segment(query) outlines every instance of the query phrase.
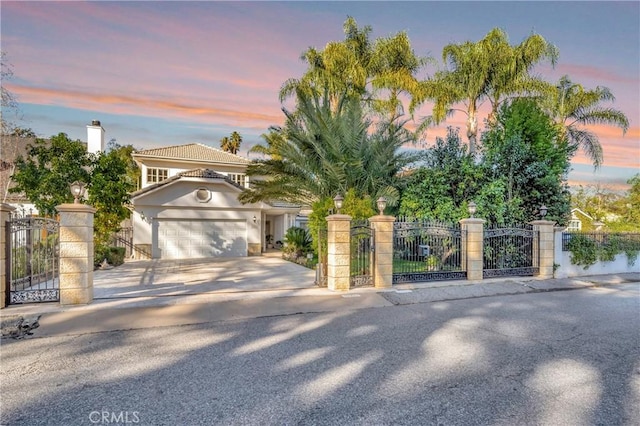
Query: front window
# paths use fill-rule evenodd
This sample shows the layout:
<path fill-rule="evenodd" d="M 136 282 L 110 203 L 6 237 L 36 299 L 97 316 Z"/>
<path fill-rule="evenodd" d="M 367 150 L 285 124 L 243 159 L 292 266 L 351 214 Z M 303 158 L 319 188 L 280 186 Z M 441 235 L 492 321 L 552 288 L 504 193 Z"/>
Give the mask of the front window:
<path fill-rule="evenodd" d="M 243 174 L 230 174 L 232 173 L 228 174 L 228 177 L 232 180 L 237 184 L 243 187 L 247 186 L 246 185 L 246 176 Z"/>
<path fill-rule="evenodd" d="M 571 220 L 569 223 L 568 227 L 568 231 L 576 232 L 581 230 L 581 221 L 579 220 Z"/>
<path fill-rule="evenodd" d="M 148 168 L 147 171 L 147 183 L 156 183 L 161 182 L 167 179 L 168 177 L 168 169 L 152 168 Z"/>

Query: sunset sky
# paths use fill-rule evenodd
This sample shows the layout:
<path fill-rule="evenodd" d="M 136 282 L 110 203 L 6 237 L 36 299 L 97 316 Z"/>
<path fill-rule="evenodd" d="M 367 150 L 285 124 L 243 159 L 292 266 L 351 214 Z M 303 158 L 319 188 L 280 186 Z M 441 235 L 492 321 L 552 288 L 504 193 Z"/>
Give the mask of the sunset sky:
<path fill-rule="evenodd" d="M 241 154 L 257 142 L 269 126 L 284 122 L 277 93 L 285 79 L 301 76 L 306 68 L 299 55 L 310 46 L 321 48 L 329 41 L 343 39 L 342 25 L 347 16 L 353 16 L 360 26 L 372 25 L 372 38 L 407 31 L 417 55 L 435 57 L 441 65 L 441 52 L 445 44 L 479 40 L 496 26 L 505 29 L 514 45 L 535 31 L 560 48 L 560 60 L 554 70 L 547 64 L 535 70 L 550 82 L 566 74 L 589 89 L 599 85 L 609 87 L 617 99 L 611 106 L 624 111 L 631 123 L 626 136 L 616 127 L 594 127 L 604 149 L 604 167 L 594 173 L 592 165 L 581 155 L 575 156 L 569 182 L 617 187 L 640 170 L 640 2 L 212 2 L 13 2 L 3 0 L 0 5 L 1 47 L 13 67 L 14 78 L 3 83 L 18 99 L 23 115 L 22 127 L 30 127 L 41 137 L 64 132 L 74 139 L 86 140 L 86 127 L 94 118 L 101 121 L 108 139 L 143 148 L 198 142 L 218 147 L 220 138 L 238 130 L 244 138 Z M 428 131 L 426 145 L 432 145 L 435 137 L 444 134 L 445 125 L 464 127 L 464 116 L 456 115 L 440 128 Z M 431 65 L 419 75 L 423 78 L 433 74 L 438 67 Z M 430 115 L 430 105 L 423 106 L 417 116 Z"/>

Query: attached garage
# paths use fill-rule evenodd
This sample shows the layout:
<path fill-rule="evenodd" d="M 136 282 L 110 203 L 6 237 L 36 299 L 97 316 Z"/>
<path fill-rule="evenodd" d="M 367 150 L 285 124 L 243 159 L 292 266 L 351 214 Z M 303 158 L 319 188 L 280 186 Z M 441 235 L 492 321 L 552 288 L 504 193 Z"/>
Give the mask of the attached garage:
<path fill-rule="evenodd" d="M 158 241 L 159 257 L 165 259 L 176 259 L 218 257 L 246 257 L 248 252 L 246 221 L 240 220 L 158 220 Z"/>

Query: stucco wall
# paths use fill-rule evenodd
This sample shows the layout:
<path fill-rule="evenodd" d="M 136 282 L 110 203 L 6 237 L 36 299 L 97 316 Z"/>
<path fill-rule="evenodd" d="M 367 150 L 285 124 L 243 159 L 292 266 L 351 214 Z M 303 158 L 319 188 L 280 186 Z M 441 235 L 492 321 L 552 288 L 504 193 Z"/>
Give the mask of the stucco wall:
<path fill-rule="evenodd" d="M 571 251 L 562 251 L 562 231 L 555 232 L 554 257 L 554 263 L 558 265 L 553 277 L 559 278 L 620 273 L 635 272 L 640 271 L 640 258 L 635 260 L 635 263 L 630 265 L 626 254 L 618 254 L 613 261 L 607 262 L 598 262 L 585 269 L 583 266 L 571 264 Z"/>
<path fill-rule="evenodd" d="M 255 244 L 261 244 L 260 222 L 261 213 L 259 205 L 251 204 L 242 205 L 237 199 L 238 189 L 227 184 L 215 182 L 194 180 L 192 181 L 179 181 L 164 187 L 160 190 L 146 194 L 134 200 L 135 211 L 133 215 L 134 237 L 134 244 L 152 244 L 153 240 L 157 243 L 157 235 L 154 235 L 154 221 L 165 219 L 210 220 L 244 220 L 247 225 L 247 242 L 255 249 Z M 195 196 L 195 191 L 201 187 L 210 190 L 211 198 L 205 202 L 200 202 Z M 252 221 L 255 215 L 257 222 Z"/>

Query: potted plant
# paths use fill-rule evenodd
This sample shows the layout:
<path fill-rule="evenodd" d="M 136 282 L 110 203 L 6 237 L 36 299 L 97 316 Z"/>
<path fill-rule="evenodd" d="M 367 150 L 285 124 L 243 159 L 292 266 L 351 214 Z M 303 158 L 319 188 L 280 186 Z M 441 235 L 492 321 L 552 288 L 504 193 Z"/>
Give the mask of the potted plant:
<path fill-rule="evenodd" d="M 267 234 L 265 238 L 266 238 L 266 240 L 267 248 L 269 249 L 273 248 L 273 240 L 274 238 L 272 234 Z"/>

